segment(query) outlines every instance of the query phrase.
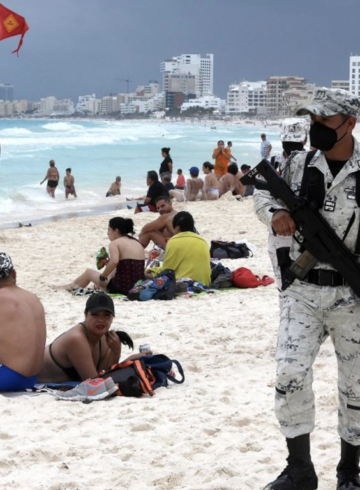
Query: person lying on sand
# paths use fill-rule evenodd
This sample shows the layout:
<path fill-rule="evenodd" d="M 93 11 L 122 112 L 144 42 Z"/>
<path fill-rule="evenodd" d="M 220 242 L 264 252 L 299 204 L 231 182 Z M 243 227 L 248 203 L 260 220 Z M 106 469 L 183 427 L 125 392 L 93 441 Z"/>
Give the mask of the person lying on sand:
<path fill-rule="evenodd" d="M 121 355 L 121 343 L 133 349 L 133 342 L 130 336 L 125 332 L 110 330 L 115 314 L 114 302 L 110 296 L 103 292 L 99 292 L 89 297 L 85 307 L 85 320 L 62 334 L 45 348 L 44 361 L 39 377 L 39 382 L 46 382 L 59 383 L 67 381 L 81 381 L 92 378 L 97 378 L 100 371 L 108 368 L 112 365 L 118 363 Z M 126 360 L 139 358 L 145 355 L 153 354 L 150 350 L 129 356 Z"/>
<path fill-rule="evenodd" d="M 91 281 L 99 288 L 111 294 L 127 294 L 137 281 L 144 278 L 145 256 L 143 245 L 136 239 L 132 236 L 134 233 L 134 224 L 132 219 L 125 219 L 121 217 L 110 218 L 108 229 L 108 236 L 111 242 L 109 246 L 109 251 L 110 259 L 102 273 L 91 269 L 87 269 L 71 283 L 64 287 L 69 291 L 79 288 L 86 288 Z"/>
<path fill-rule="evenodd" d="M 5 253 L 0 253 L 0 383 L 0 391 L 21 391 L 34 386 L 37 381 L 37 377 L 41 369 L 46 338 L 46 329 L 44 309 L 39 299 L 33 294 L 17 286 L 17 276 L 11 258 Z"/>
<path fill-rule="evenodd" d="M 173 208 L 170 198 L 166 196 L 161 196 L 156 201 L 156 206 L 160 216 L 155 220 L 145 225 L 142 229 L 139 236 L 139 240 L 145 249 L 152 240 L 156 246 L 157 245 L 164 249 L 168 240 L 174 235 L 173 225 L 172 227 L 173 218 L 176 214 L 176 212 Z"/>

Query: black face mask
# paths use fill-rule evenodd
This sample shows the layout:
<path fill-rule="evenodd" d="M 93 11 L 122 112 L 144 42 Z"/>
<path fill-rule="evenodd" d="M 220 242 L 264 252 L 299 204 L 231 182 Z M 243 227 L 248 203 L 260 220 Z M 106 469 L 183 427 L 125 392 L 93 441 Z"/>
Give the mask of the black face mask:
<path fill-rule="evenodd" d="M 302 151 L 303 149 L 303 144 L 300 142 L 283 141 L 282 144 L 283 149 L 286 154 L 286 155 L 290 156 L 291 153 L 295 151 Z"/>
<path fill-rule="evenodd" d="M 347 133 L 347 130 L 341 138 L 337 139 L 337 135 L 336 131 L 348 120 L 346 119 L 335 129 L 331 128 L 324 125 L 319 122 L 314 122 L 310 127 L 310 131 L 309 133 L 311 146 L 322 151 L 330 151 L 335 145 L 337 143 L 343 139 Z"/>

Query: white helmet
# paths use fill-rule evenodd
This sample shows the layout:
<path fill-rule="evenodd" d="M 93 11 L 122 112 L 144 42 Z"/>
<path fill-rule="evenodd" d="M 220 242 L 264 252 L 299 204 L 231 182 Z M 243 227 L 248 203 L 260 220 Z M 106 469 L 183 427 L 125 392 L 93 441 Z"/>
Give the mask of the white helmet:
<path fill-rule="evenodd" d="M 306 119 L 302 118 L 287 118 L 289 119 L 284 119 L 281 125 L 281 142 L 302 142 L 305 140 L 309 127 L 309 123 Z"/>

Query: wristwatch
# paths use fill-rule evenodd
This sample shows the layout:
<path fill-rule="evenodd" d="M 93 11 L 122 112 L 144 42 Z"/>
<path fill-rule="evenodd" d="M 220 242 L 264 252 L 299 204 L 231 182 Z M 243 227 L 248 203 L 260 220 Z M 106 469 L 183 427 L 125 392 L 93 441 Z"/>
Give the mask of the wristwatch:
<path fill-rule="evenodd" d="M 99 278 L 99 280 L 103 282 L 104 281 L 108 281 L 108 278 L 102 275 L 100 275 Z"/>

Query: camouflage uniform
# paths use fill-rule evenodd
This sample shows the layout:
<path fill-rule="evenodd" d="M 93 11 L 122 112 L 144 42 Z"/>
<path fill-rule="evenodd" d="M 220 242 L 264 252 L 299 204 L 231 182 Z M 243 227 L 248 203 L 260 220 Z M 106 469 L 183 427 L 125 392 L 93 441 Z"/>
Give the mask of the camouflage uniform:
<path fill-rule="evenodd" d="M 275 411 L 281 426 L 281 431 L 287 439 L 311 432 L 314 428 L 315 419 L 314 396 L 312 389 L 312 366 L 322 343 L 330 335 L 334 345 L 338 363 L 339 413 L 339 434 L 347 443 L 360 446 L 360 300 L 348 286 L 319 286 L 303 281 L 296 280 L 285 292 L 282 307 L 276 356 L 277 364 L 276 394 Z M 355 189 L 356 181 L 354 173 L 360 169 L 360 151 L 358 143 L 354 140 L 354 153 L 334 179 L 322 151 L 317 151 L 309 166 L 317 166 L 324 176 L 325 195 L 324 207 L 319 211 L 342 240 L 350 220 L 354 214 L 355 219 L 344 241 L 349 250 L 354 251 L 360 224 L 360 212 L 355 197 Z M 297 195 L 300 190 L 306 156 L 305 151 L 292 154 L 287 162 L 282 176 Z M 266 191 L 256 191 L 254 197 L 255 210 L 260 220 L 269 226 L 275 209 L 285 209 L 284 205 L 277 201 Z M 291 239 L 290 256 L 293 261 L 300 255 L 299 246 L 295 240 Z M 318 263 L 316 269 L 333 269 L 330 264 Z"/>

